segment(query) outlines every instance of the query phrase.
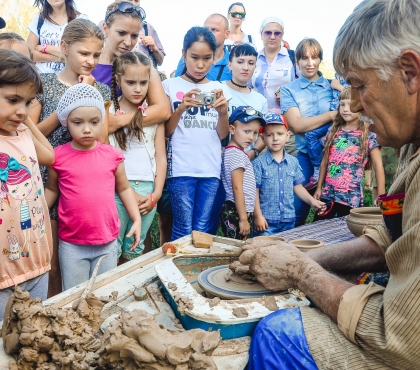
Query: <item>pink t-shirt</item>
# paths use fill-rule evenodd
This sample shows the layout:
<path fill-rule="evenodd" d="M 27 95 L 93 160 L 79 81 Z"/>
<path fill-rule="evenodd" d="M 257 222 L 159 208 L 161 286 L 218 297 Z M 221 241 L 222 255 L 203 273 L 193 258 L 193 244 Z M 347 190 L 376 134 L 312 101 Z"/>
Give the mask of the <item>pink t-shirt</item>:
<path fill-rule="evenodd" d="M 98 245 L 108 243 L 116 239 L 119 232 L 120 224 L 115 199 L 115 172 L 119 164 L 124 158 L 120 151 L 109 145 L 105 145 L 98 142 L 94 149 L 86 151 L 74 149 L 70 143 L 55 148 L 55 161 L 52 167 L 58 174 L 58 182 L 60 193 L 58 210 L 59 220 L 59 238 L 70 243 L 77 244 Z"/>

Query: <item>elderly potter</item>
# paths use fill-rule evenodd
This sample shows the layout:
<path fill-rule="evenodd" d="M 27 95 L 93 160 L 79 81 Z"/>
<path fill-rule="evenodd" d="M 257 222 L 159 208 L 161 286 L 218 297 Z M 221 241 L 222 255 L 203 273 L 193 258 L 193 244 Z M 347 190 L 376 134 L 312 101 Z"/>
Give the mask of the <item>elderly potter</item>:
<path fill-rule="evenodd" d="M 277 311 L 261 321 L 254 334 L 251 346 L 250 369 L 416 369 L 420 363 L 420 312 L 417 307 L 420 296 L 420 250 L 417 246 L 420 242 L 420 151 L 420 41 L 417 24 L 420 14 L 420 0 L 364 0 L 354 11 L 340 30 L 334 48 L 334 65 L 337 72 L 347 77 L 352 89 L 352 111 L 359 112 L 371 120 L 370 130 L 376 133 L 379 144 L 402 149 L 400 174 L 388 193 L 404 202 L 402 218 L 402 234 L 397 236 L 385 217 L 384 225 L 368 227 L 364 235 L 356 239 L 303 254 L 290 245 L 252 246 L 239 258 L 265 287 L 275 290 L 297 287 L 311 298 L 317 308 L 296 308 Z M 367 285 L 355 285 L 339 278 L 332 273 L 360 273 L 364 271 L 381 271 L 390 270 L 389 284 L 385 287 L 371 283 Z"/>

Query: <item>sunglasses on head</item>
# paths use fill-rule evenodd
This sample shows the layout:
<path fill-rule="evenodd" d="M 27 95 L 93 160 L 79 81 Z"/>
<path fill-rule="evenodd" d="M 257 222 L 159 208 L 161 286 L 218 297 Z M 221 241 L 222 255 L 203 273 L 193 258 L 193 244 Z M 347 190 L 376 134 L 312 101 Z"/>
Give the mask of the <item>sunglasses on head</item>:
<path fill-rule="evenodd" d="M 279 31 L 264 31 L 264 36 L 267 37 L 271 37 L 274 33 L 275 38 L 278 38 L 282 36 L 283 34 L 283 32 Z"/>
<path fill-rule="evenodd" d="M 246 14 L 245 12 L 230 12 L 229 14 L 234 18 L 238 18 L 243 19 L 245 18 Z"/>
<path fill-rule="evenodd" d="M 264 118 L 263 114 L 255 109 L 251 107 L 241 109 L 243 110 L 241 111 L 249 116 L 258 116 L 262 118 Z"/>
<path fill-rule="evenodd" d="M 107 14 L 105 18 L 105 23 L 111 15 L 118 11 L 122 13 L 130 13 L 135 12 L 139 15 L 142 20 L 146 20 L 146 14 L 143 8 L 136 6 L 129 2 L 121 2 L 116 6 Z"/>

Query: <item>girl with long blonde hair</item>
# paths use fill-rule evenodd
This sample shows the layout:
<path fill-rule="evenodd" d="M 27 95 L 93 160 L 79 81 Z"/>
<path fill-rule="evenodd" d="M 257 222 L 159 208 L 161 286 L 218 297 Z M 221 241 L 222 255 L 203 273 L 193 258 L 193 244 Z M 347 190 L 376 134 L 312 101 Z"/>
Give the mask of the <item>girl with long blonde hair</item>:
<path fill-rule="evenodd" d="M 385 190 L 384 172 L 379 145 L 376 140 L 376 135 L 368 131 L 368 123 L 362 120 L 357 113 L 352 113 L 350 109 L 350 102 L 351 94 L 350 89 L 346 87 L 340 95 L 339 102 L 339 111 L 325 138 L 325 145 L 323 159 L 321 164 L 319 181 L 314 197 L 331 203 L 324 213 L 316 215 L 315 220 L 345 216 L 349 214 L 352 208 L 363 206 L 362 181 L 366 164 L 370 158 L 377 176 L 379 194 L 383 194 Z"/>

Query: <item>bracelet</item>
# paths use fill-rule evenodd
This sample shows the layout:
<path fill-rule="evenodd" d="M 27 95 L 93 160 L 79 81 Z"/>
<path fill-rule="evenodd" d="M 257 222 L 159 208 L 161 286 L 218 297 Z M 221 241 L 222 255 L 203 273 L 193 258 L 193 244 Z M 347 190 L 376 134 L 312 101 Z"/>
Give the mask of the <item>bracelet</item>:
<path fill-rule="evenodd" d="M 49 44 L 44 43 L 42 47 L 41 52 L 44 54 L 46 54 L 46 49 L 48 45 Z"/>
<path fill-rule="evenodd" d="M 180 106 L 180 105 L 176 108 L 178 109 L 182 112 L 188 111 L 189 108 L 185 109 L 181 109 Z"/>
<path fill-rule="evenodd" d="M 149 195 L 153 209 L 154 208 L 156 207 L 156 203 L 154 202 L 153 195 L 151 192 Z"/>

